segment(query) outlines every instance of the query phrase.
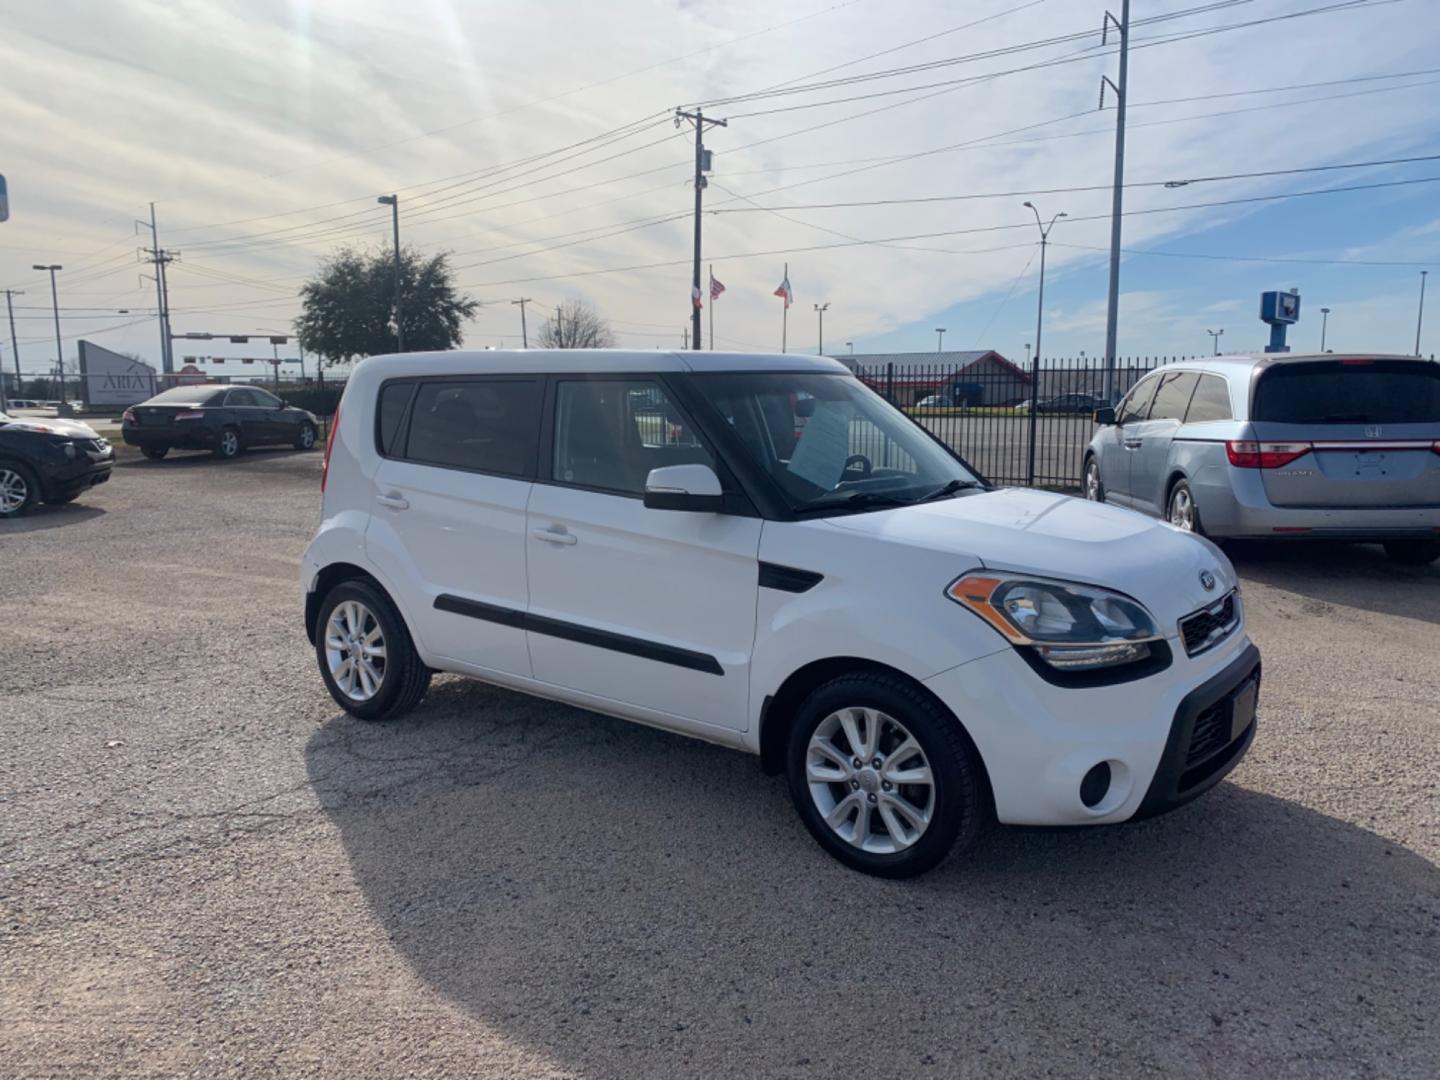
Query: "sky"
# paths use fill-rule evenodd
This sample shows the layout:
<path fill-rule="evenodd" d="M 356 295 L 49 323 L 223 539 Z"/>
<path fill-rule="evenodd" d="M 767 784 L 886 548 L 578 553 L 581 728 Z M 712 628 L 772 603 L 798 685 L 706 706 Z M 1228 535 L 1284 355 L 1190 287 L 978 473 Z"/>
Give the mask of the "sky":
<path fill-rule="evenodd" d="M 1099 109 L 1101 77 L 1118 78 L 1113 32 L 1102 46 L 1103 0 L 750 0 L 488 0 L 343 0 L 0 1 L 0 169 L 9 184 L 10 220 L 0 225 L 0 288 L 12 287 L 22 369 L 48 371 L 55 353 L 49 279 L 32 264 L 63 263 L 56 282 L 68 366 L 79 337 L 158 361 L 155 286 L 141 277 L 152 200 L 163 248 L 179 252 L 169 280 L 175 332 L 286 333 L 301 284 L 339 245 L 384 249 L 391 221 L 377 194 L 398 193 L 404 244 L 450 255 L 458 286 L 483 304 L 464 332 L 467 348 L 519 346 L 519 297 L 530 297 L 531 330 L 543 311 L 572 296 L 595 304 L 627 348 L 679 348 L 690 310 L 693 132 L 673 122 L 677 105 L 729 122 L 705 133 L 714 164 L 705 195 L 704 260 L 727 290 L 713 307 L 716 348 L 773 351 L 781 346 L 783 302 L 772 295 L 787 266 L 796 302 L 788 314 L 787 347 L 816 351 L 822 303 L 826 352 L 933 351 L 942 326 L 946 349 L 992 348 L 1019 360 L 1036 338 L 1039 235 L 1027 198 L 1055 225 L 1047 252 L 1042 350 L 1050 357 L 1104 354 L 1115 117 L 1113 91 Z M 1316 349 L 1326 306 L 1328 349 L 1413 351 L 1421 269 L 1440 265 L 1440 183 L 1440 159 L 1345 169 L 1324 167 L 1440 155 L 1440 4 L 1433 0 L 1135 0 L 1132 19 L 1119 354 L 1188 355 L 1209 351 L 1215 329 L 1224 348 L 1258 349 L 1268 333 L 1257 317 L 1261 290 L 1298 287 L 1305 307 L 1291 344 Z M 176 355 L 268 356 L 269 346 L 176 342 Z M 1440 352 L 1440 295 L 1420 351 Z M 0 362 L 13 371 L 11 341 L 3 334 Z"/>

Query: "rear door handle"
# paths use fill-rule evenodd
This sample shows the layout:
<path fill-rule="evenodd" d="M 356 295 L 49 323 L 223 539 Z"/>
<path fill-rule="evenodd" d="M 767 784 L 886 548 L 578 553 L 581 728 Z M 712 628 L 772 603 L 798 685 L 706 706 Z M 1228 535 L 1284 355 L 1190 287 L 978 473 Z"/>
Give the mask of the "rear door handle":
<path fill-rule="evenodd" d="M 574 546 L 577 542 L 577 537 L 569 532 L 557 527 L 545 528 L 538 527 L 531 530 L 531 537 L 549 543 L 565 546 Z"/>
<path fill-rule="evenodd" d="M 409 504 L 407 500 L 397 492 L 376 495 L 376 501 L 381 505 L 394 510 L 404 510 L 409 508 Z"/>

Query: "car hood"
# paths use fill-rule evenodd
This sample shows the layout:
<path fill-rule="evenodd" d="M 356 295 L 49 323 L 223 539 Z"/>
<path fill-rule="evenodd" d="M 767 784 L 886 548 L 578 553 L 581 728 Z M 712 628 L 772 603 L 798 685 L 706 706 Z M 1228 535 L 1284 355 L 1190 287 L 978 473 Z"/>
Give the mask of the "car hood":
<path fill-rule="evenodd" d="M 99 436 L 90 426 L 82 422 L 60 418 L 6 418 L 0 418 L 0 427 L 12 430 L 24 430 L 61 435 L 76 438 L 95 439 Z"/>
<path fill-rule="evenodd" d="M 1055 493 L 1023 489 L 1004 489 L 942 501 L 827 519 L 836 528 L 865 532 L 897 544 L 948 552 L 956 555 L 956 574 L 978 566 L 1098 585 L 1125 593 L 1142 602 L 1159 619 L 1168 636 L 1176 633 L 1175 620 L 1218 599 L 1237 584 L 1230 561 L 1210 542 L 1133 511 Z M 1201 579 L 1204 570 L 1214 577 L 1213 587 L 1206 590 Z"/>

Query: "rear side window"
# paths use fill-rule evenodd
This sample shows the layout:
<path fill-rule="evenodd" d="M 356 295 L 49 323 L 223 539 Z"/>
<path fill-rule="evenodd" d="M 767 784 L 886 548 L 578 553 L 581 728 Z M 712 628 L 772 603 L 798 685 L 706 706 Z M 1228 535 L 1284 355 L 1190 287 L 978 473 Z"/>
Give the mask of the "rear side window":
<path fill-rule="evenodd" d="M 1149 420 L 1182 420 L 1184 416 L 1197 380 L 1196 374 L 1192 372 L 1173 372 L 1163 375 L 1150 410 Z"/>
<path fill-rule="evenodd" d="M 1191 399 L 1185 422 L 1189 424 L 1219 421 L 1227 421 L 1233 419 L 1228 385 L 1224 378 L 1209 374 L 1200 376 L 1199 382 Z"/>
<path fill-rule="evenodd" d="M 539 380 L 485 380 L 458 382 L 422 382 L 415 394 L 404 457 L 411 461 L 518 477 L 534 476 L 542 392 Z"/>
<path fill-rule="evenodd" d="M 1348 360 L 1279 364 L 1262 374 L 1254 391 L 1251 414 L 1254 421 L 1301 424 L 1387 424 L 1440 422 L 1440 364 L 1424 361 L 1384 360 Z"/>
<path fill-rule="evenodd" d="M 383 456 L 392 457 L 400 456 L 397 440 L 415 385 L 410 382 L 394 382 L 385 384 L 379 395 L 377 411 L 377 448 Z"/>

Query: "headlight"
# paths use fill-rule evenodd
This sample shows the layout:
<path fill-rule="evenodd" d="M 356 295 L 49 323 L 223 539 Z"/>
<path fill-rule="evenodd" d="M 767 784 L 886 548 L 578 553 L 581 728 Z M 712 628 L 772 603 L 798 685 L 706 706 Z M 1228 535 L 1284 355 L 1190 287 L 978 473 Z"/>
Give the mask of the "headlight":
<path fill-rule="evenodd" d="M 947 596 L 979 615 L 1015 645 L 1032 648 L 1036 655 L 1057 669 L 1076 671 L 1113 667 L 1142 660 L 1151 655 L 1150 642 L 1161 638 L 1154 619 L 1140 603 L 1119 593 L 1089 585 L 1018 576 L 977 572 L 963 576 L 947 588 Z"/>

